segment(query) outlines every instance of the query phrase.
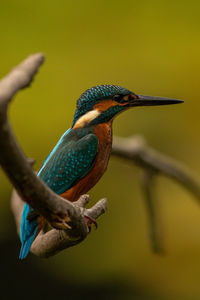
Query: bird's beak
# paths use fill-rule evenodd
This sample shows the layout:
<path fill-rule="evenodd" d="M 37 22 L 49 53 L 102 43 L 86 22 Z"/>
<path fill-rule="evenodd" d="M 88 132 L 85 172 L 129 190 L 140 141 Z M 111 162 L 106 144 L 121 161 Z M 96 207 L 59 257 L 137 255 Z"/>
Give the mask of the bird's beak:
<path fill-rule="evenodd" d="M 142 95 L 137 95 L 137 98 L 131 99 L 131 106 L 149 106 L 164 105 L 175 104 L 182 103 L 185 101 L 180 100 L 167 98 L 159 97 L 146 96 Z"/>

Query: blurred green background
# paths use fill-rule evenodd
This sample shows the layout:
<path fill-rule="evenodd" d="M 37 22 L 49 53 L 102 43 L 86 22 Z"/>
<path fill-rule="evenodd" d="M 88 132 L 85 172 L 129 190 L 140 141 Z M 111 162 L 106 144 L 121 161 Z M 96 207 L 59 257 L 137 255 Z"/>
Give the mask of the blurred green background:
<path fill-rule="evenodd" d="M 199 175 L 200 169 L 199 151 L 200 105 L 199 86 L 200 54 L 200 1 L 150 1 L 146 0 L 102 1 L 87 0 L 65 1 L 67 0 L 50 1 L 0 0 L 0 26 L 1 30 L 0 53 L 0 77 L 4 76 L 10 69 L 31 53 L 44 52 L 46 60 L 31 88 L 19 93 L 11 106 L 10 113 L 11 122 L 18 140 L 27 156 L 36 158 L 36 170 L 65 130 L 70 127 L 77 98 L 85 89 L 98 84 L 119 84 L 137 93 L 170 97 L 186 100 L 183 106 L 137 108 L 120 115 L 114 123 L 114 134 L 121 136 L 126 136 L 141 133 L 153 147 L 183 162 Z M 163 177 L 157 180 L 156 193 L 160 206 L 166 255 L 157 256 L 151 252 L 148 231 L 147 217 L 140 187 L 140 170 L 134 166 L 117 158 L 111 158 L 108 170 L 100 182 L 90 193 L 93 203 L 104 196 L 108 198 L 109 208 L 106 214 L 99 219 L 99 229 L 95 231 L 80 245 L 67 250 L 48 260 L 43 260 L 30 255 L 24 262 L 18 262 L 18 256 L 20 245 L 11 213 L 9 200 L 12 187 L 1 170 L 0 177 L 1 200 L 0 205 L 0 237 L 2 264 L 1 294 L 5 293 L 3 299 L 12 299 L 12 293 L 15 293 L 15 299 L 33 299 L 37 295 L 48 295 L 48 299 L 53 299 L 55 293 L 64 299 L 186 299 L 191 300 L 200 299 L 200 207 L 191 194 L 175 183 Z"/>

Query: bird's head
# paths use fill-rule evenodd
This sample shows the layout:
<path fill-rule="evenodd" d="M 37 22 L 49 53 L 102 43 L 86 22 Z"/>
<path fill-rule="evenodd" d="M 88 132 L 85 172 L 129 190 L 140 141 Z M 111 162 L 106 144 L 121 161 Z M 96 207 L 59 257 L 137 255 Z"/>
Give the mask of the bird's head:
<path fill-rule="evenodd" d="M 78 128 L 108 122 L 113 119 L 115 115 L 129 108 L 138 106 L 142 106 L 163 105 L 174 104 L 183 102 L 184 101 L 172 99 L 157 97 L 138 95 L 126 89 L 119 86 L 113 85 L 100 85 L 91 88 L 85 91 L 80 97 L 77 102 L 77 107 L 76 109 L 72 126 L 74 128 Z"/>

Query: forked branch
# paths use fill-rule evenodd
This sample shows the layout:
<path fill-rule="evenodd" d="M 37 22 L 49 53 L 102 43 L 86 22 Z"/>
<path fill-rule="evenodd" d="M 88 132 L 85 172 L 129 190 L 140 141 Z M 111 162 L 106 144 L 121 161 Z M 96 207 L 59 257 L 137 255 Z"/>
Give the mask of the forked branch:
<path fill-rule="evenodd" d="M 194 195 L 197 200 L 200 200 L 200 181 L 197 175 L 190 170 L 183 164 L 161 153 L 149 146 L 143 137 L 138 135 L 127 138 L 115 138 L 113 144 L 113 150 L 112 154 L 116 156 L 132 162 L 142 168 L 143 173 L 141 178 L 142 188 L 144 193 L 145 203 L 149 220 L 149 234 L 152 245 L 152 250 L 156 253 L 160 254 L 164 253 L 162 225 L 160 221 L 159 206 L 158 199 L 155 199 L 154 193 L 155 185 L 155 177 L 159 175 L 167 176 L 181 185 Z"/>
<path fill-rule="evenodd" d="M 24 202 L 25 200 L 37 212 L 45 218 L 53 228 L 47 232 L 41 232 L 35 240 L 30 250 L 35 254 L 42 257 L 48 257 L 55 254 L 60 251 L 83 241 L 88 234 L 88 228 L 85 221 L 85 215 L 96 219 L 106 211 L 106 199 L 102 199 L 90 209 L 85 208 L 90 196 L 84 195 L 76 202 L 72 203 L 60 197 L 47 187 L 37 176 L 32 168 L 32 162 L 24 155 L 13 134 L 8 120 L 7 113 L 9 103 L 17 92 L 22 89 L 29 86 L 38 70 L 44 60 L 43 54 L 36 54 L 29 57 L 23 62 L 11 71 L 5 78 L 0 81 L 0 164 L 17 192 L 14 191 L 12 198 L 12 209 L 15 217 L 18 234 L 19 234 L 21 218 Z M 150 223 L 150 234 L 154 251 L 159 252 L 163 249 L 160 243 L 161 235 L 159 228 L 158 216 L 156 207 L 157 205 L 152 193 L 154 177 L 160 174 L 167 176 L 180 183 L 200 200 L 200 182 L 193 173 L 180 163 L 160 153 L 147 145 L 145 141 L 142 137 L 135 136 L 130 138 L 115 138 L 113 145 L 113 154 L 119 157 L 122 157 L 137 164 L 145 172 L 142 180 L 149 217 Z"/>

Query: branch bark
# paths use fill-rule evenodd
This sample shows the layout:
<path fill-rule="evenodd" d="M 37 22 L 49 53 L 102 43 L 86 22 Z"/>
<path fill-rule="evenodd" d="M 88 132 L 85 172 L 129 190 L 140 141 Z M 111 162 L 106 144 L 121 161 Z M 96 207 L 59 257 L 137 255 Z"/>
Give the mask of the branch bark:
<path fill-rule="evenodd" d="M 43 54 L 36 54 L 30 56 L 24 61 L 16 67 L 5 77 L 0 82 L 0 164 L 19 195 L 21 199 L 25 201 L 49 222 L 51 226 L 57 229 L 62 229 L 65 231 L 55 230 L 48 234 L 48 239 L 46 234 L 40 235 L 34 244 L 32 249 L 36 255 L 47 256 L 52 255 L 58 251 L 63 249 L 63 245 L 70 246 L 73 239 L 73 244 L 78 243 L 86 237 L 88 233 L 88 229 L 83 215 L 88 212 L 80 206 L 72 203 L 60 197 L 47 187 L 37 176 L 33 170 L 30 162 L 23 153 L 14 136 L 9 123 L 7 114 L 9 103 L 17 92 L 22 89 L 29 86 L 38 70 L 44 60 Z M 102 209 L 91 208 L 91 214 L 97 217 L 106 210 L 106 200 L 104 199 L 99 201 L 98 207 Z M 20 218 L 21 212 L 17 204 L 12 204 L 16 217 L 17 222 Z M 51 235 L 54 236 L 54 240 L 60 240 L 64 243 L 58 243 L 52 246 L 52 239 L 49 238 Z M 15 195 L 12 202 L 17 201 L 19 206 L 19 198 Z M 40 252 L 38 249 L 41 247 Z M 68 244 L 66 242 L 70 240 Z"/>

